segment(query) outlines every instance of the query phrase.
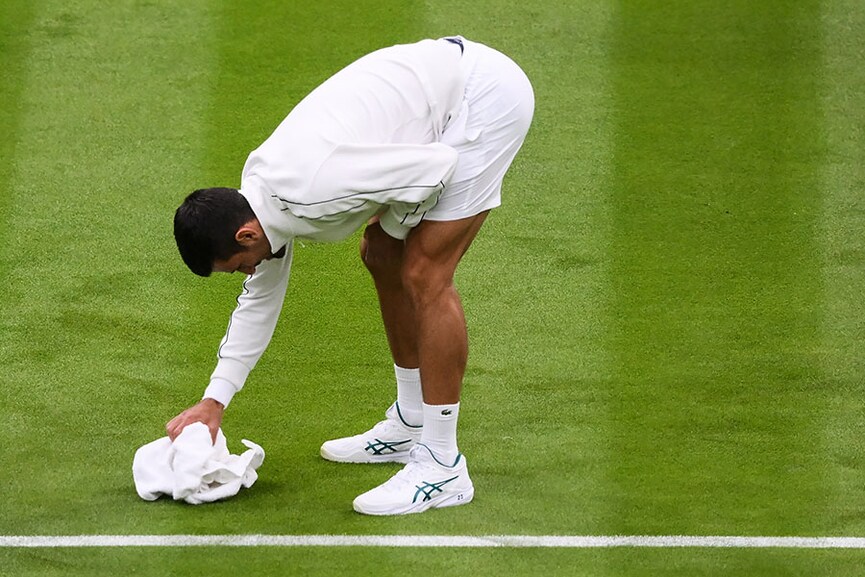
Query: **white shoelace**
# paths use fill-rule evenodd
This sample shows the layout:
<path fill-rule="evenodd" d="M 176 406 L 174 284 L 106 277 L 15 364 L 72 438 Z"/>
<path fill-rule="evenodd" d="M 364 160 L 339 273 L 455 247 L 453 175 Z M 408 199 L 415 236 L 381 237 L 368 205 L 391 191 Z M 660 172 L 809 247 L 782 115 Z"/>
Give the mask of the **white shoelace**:
<path fill-rule="evenodd" d="M 416 458 L 420 451 L 424 450 L 422 447 L 416 446 L 411 449 L 409 456 L 409 461 L 403 469 L 398 472 L 388 481 L 385 484 L 396 490 L 402 489 L 409 485 L 414 487 L 418 479 L 424 480 L 428 478 L 432 478 L 442 473 L 437 466 L 432 462 L 426 459 L 421 460 Z"/>

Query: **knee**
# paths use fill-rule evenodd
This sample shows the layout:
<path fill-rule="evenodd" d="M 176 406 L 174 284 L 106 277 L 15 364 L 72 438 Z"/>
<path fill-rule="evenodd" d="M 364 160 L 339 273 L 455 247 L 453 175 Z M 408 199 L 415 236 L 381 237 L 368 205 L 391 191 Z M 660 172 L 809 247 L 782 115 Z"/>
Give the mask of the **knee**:
<path fill-rule="evenodd" d="M 420 261 L 416 259 L 406 259 L 401 269 L 401 281 L 415 307 L 421 307 L 433 301 L 452 288 L 454 279 L 443 268 L 438 266 L 433 261 Z"/>
<path fill-rule="evenodd" d="M 375 277 L 387 268 L 387 259 L 383 257 L 375 244 L 370 242 L 365 235 L 361 240 L 360 249 L 360 257 L 366 269 Z"/>
<path fill-rule="evenodd" d="M 370 256 L 368 251 L 369 247 L 369 242 L 365 235 L 360 239 L 360 258 L 366 268 L 372 272 L 371 268 L 370 260 Z"/>
<path fill-rule="evenodd" d="M 365 231 L 360 243 L 360 256 L 364 265 L 375 279 L 398 275 L 402 259 L 402 242 L 388 236 L 380 230 L 376 231 L 370 226 Z"/>

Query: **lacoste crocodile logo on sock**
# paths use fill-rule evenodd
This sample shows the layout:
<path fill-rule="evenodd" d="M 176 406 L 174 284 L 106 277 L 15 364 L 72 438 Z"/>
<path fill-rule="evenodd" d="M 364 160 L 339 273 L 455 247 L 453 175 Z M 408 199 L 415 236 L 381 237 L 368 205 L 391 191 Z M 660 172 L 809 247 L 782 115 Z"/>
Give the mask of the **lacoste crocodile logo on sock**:
<path fill-rule="evenodd" d="M 452 413 L 452 411 L 448 409 L 446 409 L 441 411 L 441 415 L 446 416 L 451 415 Z"/>

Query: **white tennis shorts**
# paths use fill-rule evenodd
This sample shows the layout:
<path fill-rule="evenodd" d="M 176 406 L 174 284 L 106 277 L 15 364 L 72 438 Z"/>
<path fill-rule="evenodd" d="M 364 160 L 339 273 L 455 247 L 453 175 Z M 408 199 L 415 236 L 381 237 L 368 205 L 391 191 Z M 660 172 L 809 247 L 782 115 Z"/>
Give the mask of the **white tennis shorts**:
<path fill-rule="evenodd" d="M 443 131 L 441 142 L 457 149 L 459 156 L 454 174 L 446 185 L 438 202 L 425 216 L 425 220 L 450 221 L 473 216 L 501 205 L 501 189 L 504 176 L 525 139 L 533 116 L 534 98 L 532 87 L 524 72 L 507 56 L 485 45 L 455 36 L 462 44 L 461 68 L 467 79 L 464 100 L 461 112 Z"/>

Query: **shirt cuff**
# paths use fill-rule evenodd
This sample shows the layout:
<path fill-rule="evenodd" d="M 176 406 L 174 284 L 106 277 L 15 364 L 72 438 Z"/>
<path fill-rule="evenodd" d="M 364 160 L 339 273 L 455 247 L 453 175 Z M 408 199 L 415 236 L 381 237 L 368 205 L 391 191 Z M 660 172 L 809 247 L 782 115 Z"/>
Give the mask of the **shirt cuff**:
<path fill-rule="evenodd" d="M 231 399 L 243 386 L 250 372 L 250 368 L 238 361 L 230 358 L 220 358 L 211 376 L 210 380 L 210 384 L 205 391 L 205 397 L 215 399 L 227 407 Z"/>
<path fill-rule="evenodd" d="M 225 408 L 228 406 L 231 400 L 237 391 L 233 384 L 226 380 L 217 378 L 218 379 L 212 379 L 204 393 L 203 398 L 210 398 L 215 400 L 222 404 Z"/>

